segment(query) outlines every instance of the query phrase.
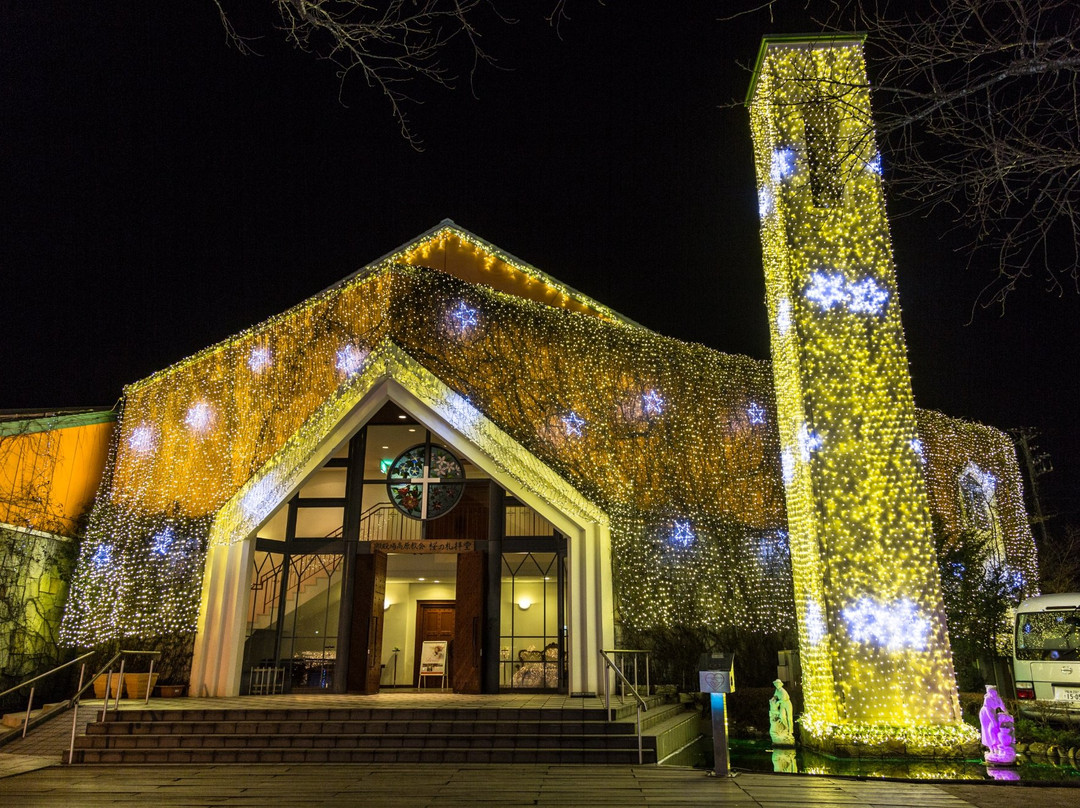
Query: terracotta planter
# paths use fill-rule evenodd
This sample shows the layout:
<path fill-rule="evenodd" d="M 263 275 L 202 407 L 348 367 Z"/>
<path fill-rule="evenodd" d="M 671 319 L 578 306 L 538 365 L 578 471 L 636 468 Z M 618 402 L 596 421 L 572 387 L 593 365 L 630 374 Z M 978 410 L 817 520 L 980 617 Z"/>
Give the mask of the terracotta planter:
<path fill-rule="evenodd" d="M 147 694 L 148 690 L 152 689 L 158 677 L 157 673 L 152 674 L 146 673 L 125 673 L 124 678 L 125 696 L 130 699 L 145 699 Z"/>
<path fill-rule="evenodd" d="M 107 674 L 101 674 L 94 679 L 94 692 L 95 698 L 101 699 L 105 698 L 107 681 L 110 676 Z M 111 676 L 112 681 L 108 687 L 110 699 L 115 698 L 117 692 L 121 685 L 120 674 L 114 672 Z"/>
<path fill-rule="evenodd" d="M 183 697 L 186 687 L 183 683 L 178 685 L 158 685 L 156 689 L 156 696 L 163 698 L 174 698 Z"/>

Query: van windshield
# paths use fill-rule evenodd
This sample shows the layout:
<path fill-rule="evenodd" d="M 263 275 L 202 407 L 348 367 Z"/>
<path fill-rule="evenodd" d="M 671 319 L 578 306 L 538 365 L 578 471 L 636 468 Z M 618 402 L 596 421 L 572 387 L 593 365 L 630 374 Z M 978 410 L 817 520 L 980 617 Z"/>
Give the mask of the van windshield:
<path fill-rule="evenodd" d="M 1017 660 L 1080 660 L 1080 607 L 1070 610 L 1051 611 L 1034 613 L 1021 613 L 1017 614 L 1015 653 Z"/>

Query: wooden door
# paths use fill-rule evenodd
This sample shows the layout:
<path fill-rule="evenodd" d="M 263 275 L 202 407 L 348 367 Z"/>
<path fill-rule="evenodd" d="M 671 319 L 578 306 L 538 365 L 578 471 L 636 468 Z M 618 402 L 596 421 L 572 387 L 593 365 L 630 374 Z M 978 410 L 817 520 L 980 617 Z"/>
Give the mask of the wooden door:
<path fill-rule="evenodd" d="M 453 679 L 455 693 L 481 693 L 481 652 L 483 641 L 483 627 L 486 586 L 486 553 L 480 552 L 458 553 L 456 577 L 456 647 L 453 654 Z"/>
<path fill-rule="evenodd" d="M 387 560 L 387 553 L 376 552 L 368 555 L 357 555 L 356 561 L 351 638 L 348 665 L 347 686 L 349 691 L 373 694 L 378 692 L 381 678 L 382 639 Z"/>
<path fill-rule="evenodd" d="M 413 670 L 413 685 L 419 687 L 419 673 L 422 643 L 426 641 L 448 641 L 450 660 L 447 665 L 448 685 L 452 686 L 453 673 L 452 662 L 455 651 L 454 647 L 455 629 L 455 605 L 453 601 L 417 601 L 417 620 Z"/>

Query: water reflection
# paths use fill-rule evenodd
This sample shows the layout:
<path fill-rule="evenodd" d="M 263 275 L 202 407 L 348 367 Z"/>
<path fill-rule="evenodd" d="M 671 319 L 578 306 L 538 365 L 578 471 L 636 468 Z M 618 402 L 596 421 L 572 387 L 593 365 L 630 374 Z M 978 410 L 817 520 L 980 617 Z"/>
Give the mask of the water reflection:
<path fill-rule="evenodd" d="M 926 760 L 837 759 L 804 749 L 772 749 L 767 742 L 733 741 L 730 748 L 731 766 L 736 769 L 765 772 L 795 773 L 828 776 L 874 777 L 919 780 L 965 780 L 984 781 L 989 779 L 1011 781 L 1074 783 L 1080 785 L 1080 771 L 1063 761 L 1056 765 L 1045 759 L 1034 760 L 1021 755 L 1016 766 L 986 766 L 982 761 Z M 711 739 L 704 739 L 699 748 L 699 756 L 691 764 L 711 769 Z M 675 765 L 686 765 L 692 761 L 683 759 Z"/>
<path fill-rule="evenodd" d="M 772 752 L 772 763 L 774 772 L 783 773 L 797 773 L 799 772 L 796 756 L 796 750 L 792 748 L 774 749 Z"/>

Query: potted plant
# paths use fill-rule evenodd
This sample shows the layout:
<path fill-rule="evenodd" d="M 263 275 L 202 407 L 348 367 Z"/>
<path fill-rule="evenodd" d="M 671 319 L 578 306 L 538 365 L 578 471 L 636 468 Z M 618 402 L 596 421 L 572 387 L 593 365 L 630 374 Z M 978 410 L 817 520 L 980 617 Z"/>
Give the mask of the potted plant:
<path fill-rule="evenodd" d="M 186 683 L 177 683 L 170 679 L 156 686 L 156 696 L 162 698 L 177 698 L 182 697 L 187 686 Z"/>
<path fill-rule="evenodd" d="M 106 688 L 110 698 L 115 698 L 121 686 L 121 681 L 120 674 L 115 672 L 111 674 L 103 673 L 97 676 L 94 680 L 94 692 L 95 698 L 103 699 L 106 695 Z M 110 677 L 112 681 L 108 681 Z"/>
<path fill-rule="evenodd" d="M 125 672 L 124 677 L 124 687 L 126 697 L 130 699 L 145 699 L 148 691 L 153 688 L 159 676 L 157 672 L 152 673 L 146 672 L 137 672 L 129 673 Z"/>

